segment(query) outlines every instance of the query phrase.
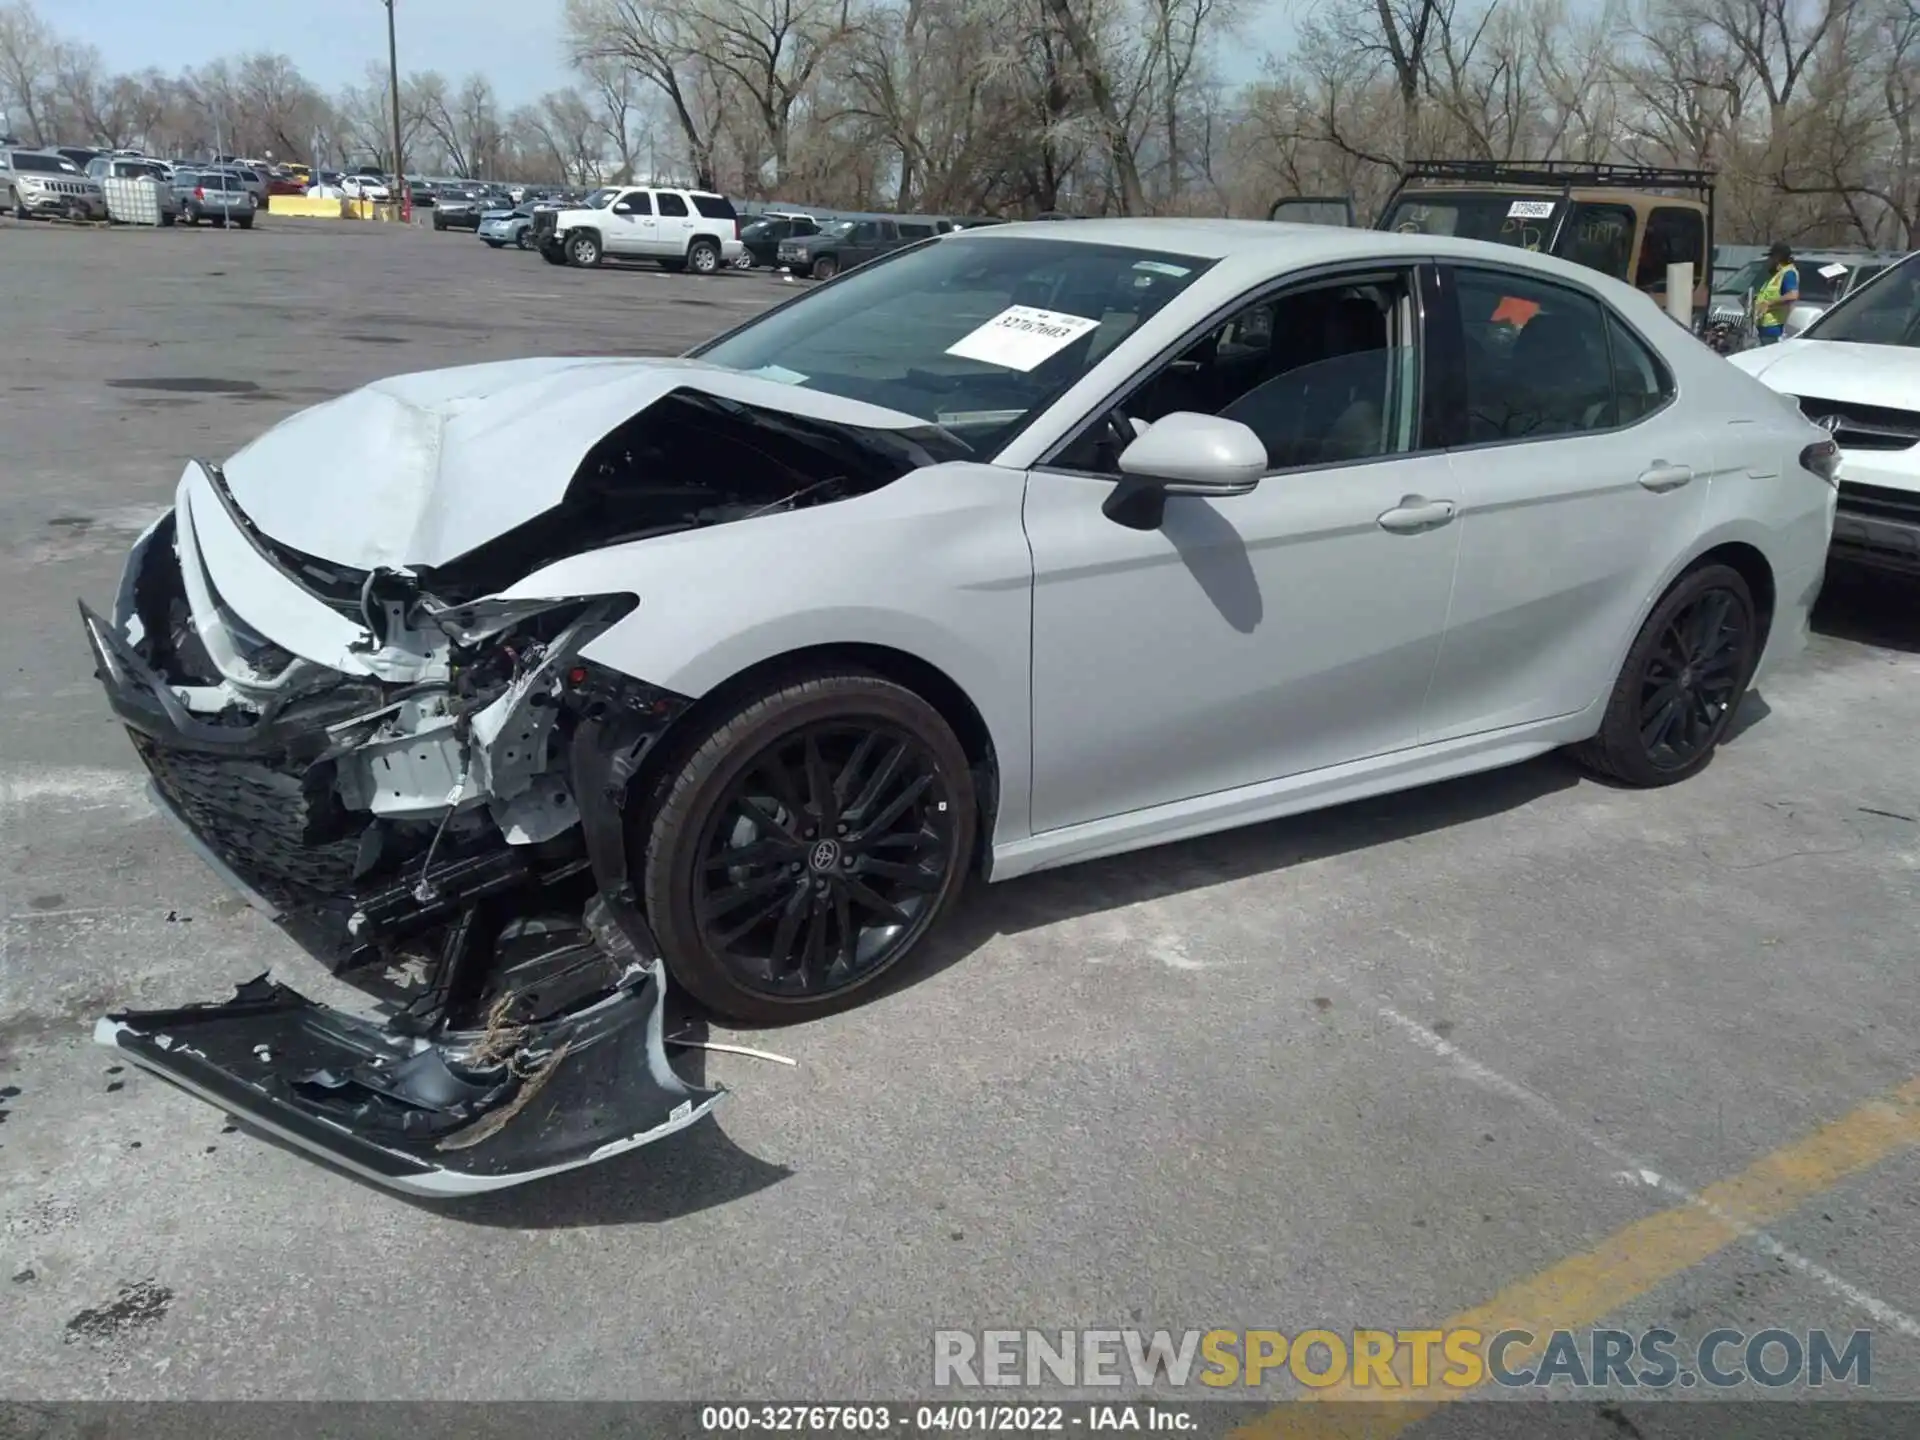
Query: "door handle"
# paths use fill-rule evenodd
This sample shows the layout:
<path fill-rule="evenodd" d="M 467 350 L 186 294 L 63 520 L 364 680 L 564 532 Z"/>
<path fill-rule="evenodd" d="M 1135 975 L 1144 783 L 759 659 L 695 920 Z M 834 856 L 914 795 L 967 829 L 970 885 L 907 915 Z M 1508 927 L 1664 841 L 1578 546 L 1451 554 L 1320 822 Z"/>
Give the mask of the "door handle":
<path fill-rule="evenodd" d="M 1638 476 L 1638 483 L 1647 490 L 1658 493 L 1674 490 L 1687 484 L 1693 477 L 1693 471 L 1690 466 L 1670 464 L 1664 461 L 1656 460 L 1651 467 Z"/>
<path fill-rule="evenodd" d="M 1456 515 L 1456 504 L 1449 500 L 1429 500 L 1417 495 L 1404 496 L 1398 506 L 1386 511 L 1376 518 L 1381 528 L 1396 533 L 1417 533 L 1449 523 Z"/>

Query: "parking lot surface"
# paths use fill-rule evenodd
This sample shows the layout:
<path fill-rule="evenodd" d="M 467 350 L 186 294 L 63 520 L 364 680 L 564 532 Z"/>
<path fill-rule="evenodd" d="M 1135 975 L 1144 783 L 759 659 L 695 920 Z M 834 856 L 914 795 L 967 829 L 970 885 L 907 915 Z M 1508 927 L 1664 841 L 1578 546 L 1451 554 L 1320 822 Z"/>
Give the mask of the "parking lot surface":
<path fill-rule="evenodd" d="M 293 410 L 396 371 L 543 353 L 673 353 L 793 292 L 774 276 L 566 270 L 456 234 L 266 220 L 252 233 L 0 227 L 8 317 L 0 359 L 0 594 L 6 723 L 0 730 L 0 1341 L 6 1394 L 44 1398 L 874 1398 L 930 1395 L 935 1329 L 1415 1327 L 1536 1309 L 1629 1327 L 1874 1330 L 1874 1390 L 1920 1398 L 1920 1126 L 1920 975 L 1914 945 L 1920 840 L 1920 607 L 1911 588 L 1837 577 L 1807 653 L 1751 699 L 1738 736 L 1697 780 L 1646 794 L 1599 787 L 1556 758 L 1419 792 L 975 890 L 934 958 L 894 992 L 828 1023 L 716 1037 L 792 1056 L 797 1067 L 692 1051 L 686 1065 L 735 1092 L 709 1123 L 606 1165 L 472 1203 L 432 1206 L 378 1192 L 226 1126 L 223 1116 L 89 1043 L 102 1009 L 211 999 L 263 969 L 336 1003 L 343 992 L 220 885 L 147 808 L 133 754 L 91 681 L 73 601 L 108 602 L 126 544 L 165 505 L 187 456 L 220 457 Z M 381 463 L 342 432 L 341 468 Z"/>

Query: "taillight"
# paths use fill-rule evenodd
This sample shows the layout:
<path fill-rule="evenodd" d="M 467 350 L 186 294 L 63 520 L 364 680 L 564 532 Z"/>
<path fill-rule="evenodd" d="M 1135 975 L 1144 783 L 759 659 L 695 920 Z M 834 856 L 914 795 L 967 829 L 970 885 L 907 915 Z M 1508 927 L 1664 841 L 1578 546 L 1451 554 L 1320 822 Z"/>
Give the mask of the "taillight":
<path fill-rule="evenodd" d="M 196 186 L 193 197 L 197 200 L 205 200 L 205 195 L 204 188 Z"/>
<path fill-rule="evenodd" d="M 1798 462 L 1801 468 L 1818 476 L 1830 485 L 1837 485 L 1837 474 L 1842 454 L 1836 441 L 1830 438 L 1806 446 L 1800 453 Z"/>
<path fill-rule="evenodd" d="M 742 228 L 742 221 L 736 216 L 734 220 L 734 237 L 737 241 L 741 238 Z"/>

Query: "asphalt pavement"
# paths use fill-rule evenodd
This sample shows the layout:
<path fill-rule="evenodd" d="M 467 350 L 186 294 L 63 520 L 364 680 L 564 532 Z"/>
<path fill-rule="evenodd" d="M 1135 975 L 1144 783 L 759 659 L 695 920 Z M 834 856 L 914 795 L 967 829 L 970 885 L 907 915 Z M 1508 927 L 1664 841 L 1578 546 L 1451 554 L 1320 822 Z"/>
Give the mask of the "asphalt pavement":
<path fill-rule="evenodd" d="M 1600 787 L 1556 760 L 975 891 L 914 982 L 830 1022 L 716 1037 L 789 1055 L 798 1066 L 693 1052 L 687 1067 L 733 1090 L 712 1121 L 607 1165 L 475 1202 L 437 1206 L 384 1194 L 232 1128 L 221 1114 L 89 1043 L 104 1008 L 212 999 L 265 968 L 326 999 L 343 993 L 217 882 L 148 809 L 133 754 L 92 681 L 73 602 L 108 603 L 126 544 L 162 509 L 188 456 L 221 457 L 294 410 L 392 372 L 540 353 L 673 353 L 792 293 L 776 277 L 562 269 L 455 234 L 265 218 L 255 232 L 86 230 L 0 222 L 0 675 L 0 1396 L 19 1398 L 877 1399 L 932 1395 L 935 1329 L 1417 1327 L 1536 1308 L 1627 1327 L 1872 1330 L 1875 1393 L 1920 1397 L 1920 1194 L 1907 1087 L 1919 1075 L 1920 589 L 1838 576 L 1808 653 L 1751 699 L 1736 737 L 1700 778 L 1651 794 Z M 1570 1434 L 1621 1434 L 1591 1405 L 1564 1415 Z M 380 463 L 340 434 L 341 467 Z"/>

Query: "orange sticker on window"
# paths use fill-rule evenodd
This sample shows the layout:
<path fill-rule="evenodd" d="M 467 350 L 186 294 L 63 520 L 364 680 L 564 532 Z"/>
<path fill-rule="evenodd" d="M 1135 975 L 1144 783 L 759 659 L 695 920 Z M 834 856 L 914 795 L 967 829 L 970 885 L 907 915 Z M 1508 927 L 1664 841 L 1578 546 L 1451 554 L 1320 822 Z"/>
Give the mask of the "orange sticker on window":
<path fill-rule="evenodd" d="M 1522 329 L 1542 308 L 1538 303 L 1512 296 L 1502 298 L 1490 317 L 1491 323 L 1506 323 Z"/>

